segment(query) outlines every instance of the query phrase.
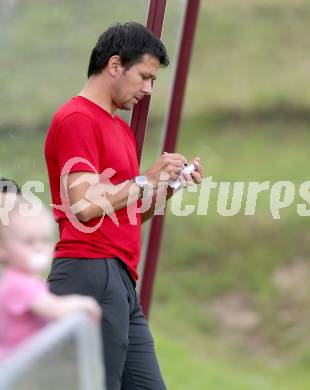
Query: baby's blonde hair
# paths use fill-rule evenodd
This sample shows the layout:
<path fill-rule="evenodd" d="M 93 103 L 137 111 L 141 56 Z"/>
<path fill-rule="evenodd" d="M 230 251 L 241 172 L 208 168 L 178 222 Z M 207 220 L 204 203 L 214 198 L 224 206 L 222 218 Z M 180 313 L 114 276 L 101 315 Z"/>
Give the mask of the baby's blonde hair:
<path fill-rule="evenodd" d="M 0 192 L 0 204 L 1 208 L 8 204 L 10 207 L 9 211 L 7 213 L 7 217 L 9 218 L 5 218 L 5 216 L 2 212 L 2 210 L 1 209 L 0 220 L 0 235 L 4 228 L 8 227 L 11 219 L 14 214 L 19 211 L 19 206 L 23 203 L 23 199 L 21 195 L 10 192 Z"/>
<path fill-rule="evenodd" d="M 4 198 L 4 205 L 8 204 L 9 208 L 8 212 L 3 215 L 0 214 L 0 238 L 1 238 L 5 229 L 9 228 L 14 216 L 18 213 L 19 215 L 23 215 L 20 212 L 20 207 L 22 206 L 24 207 L 27 202 L 25 198 L 20 194 L 10 193 L 12 192 L 4 193 L 0 193 L 0 204 L 2 208 L 2 201 Z M 50 211 L 43 203 L 42 208 L 40 214 L 45 213 L 52 221 L 52 215 Z"/>

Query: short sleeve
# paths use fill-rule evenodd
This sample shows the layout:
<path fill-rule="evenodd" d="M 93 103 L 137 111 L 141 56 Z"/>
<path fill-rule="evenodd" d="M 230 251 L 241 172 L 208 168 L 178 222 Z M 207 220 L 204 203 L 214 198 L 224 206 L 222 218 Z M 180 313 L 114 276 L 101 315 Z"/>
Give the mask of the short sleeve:
<path fill-rule="evenodd" d="M 67 174 L 71 172 L 91 172 L 95 173 L 99 172 L 100 144 L 100 140 L 96 133 L 92 120 L 85 113 L 74 112 L 69 115 L 59 123 L 56 136 L 56 143 L 55 147 L 58 159 L 61 175 Z"/>
<path fill-rule="evenodd" d="M 5 304 L 6 308 L 11 314 L 16 315 L 22 315 L 26 313 L 31 310 L 34 303 L 41 297 L 47 294 L 48 292 L 47 284 L 43 281 L 32 277 L 27 277 L 20 279 L 19 283 L 15 283 L 9 288 L 7 292 L 7 296 L 5 300 Z"/>

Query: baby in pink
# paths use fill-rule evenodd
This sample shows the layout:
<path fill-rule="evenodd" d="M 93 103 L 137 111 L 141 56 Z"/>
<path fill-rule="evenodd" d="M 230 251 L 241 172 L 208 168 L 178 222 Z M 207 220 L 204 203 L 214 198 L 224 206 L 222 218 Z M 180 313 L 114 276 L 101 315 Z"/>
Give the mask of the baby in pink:
<path fill-rule="evenodd" d="M 11 267 L 7 267 L 4 272 L 2 282 L 0 286 L 0 358 L 6 354 L 23 340 L 34 334 L 39 329 L 46 324 L 47 320 L 39 316 L 32 312 L 32 308 L 36 300 L 40 300 L 44 295 L 48 294 L 47 284 L 38 277 L 32 276 Z"/>
<path fill-rule="evenodd" d="M 4 203 L 14 205 L 10 212 L 8 221 L 0 216 L 0 260 L 4 266 L 0 288 L 0 360 L 26 339 L 32 335 L 49 321 L 60 318 L 72 312 L 83 310 L 95 321 L 99 320 L 101 315 L 100 307 L 93 298 L 79 295 L 57 296 L 49 292 L 46 283 L 39 274 L 50 265 L 53 246 L 53 221 L 51 215 L 46 208 L 40 208 L 34 216 L 25 216 L 21 211 L 25 205 L 22 196 L 10 193 L 4 194 L 0 192 L 0 206 Z"/>

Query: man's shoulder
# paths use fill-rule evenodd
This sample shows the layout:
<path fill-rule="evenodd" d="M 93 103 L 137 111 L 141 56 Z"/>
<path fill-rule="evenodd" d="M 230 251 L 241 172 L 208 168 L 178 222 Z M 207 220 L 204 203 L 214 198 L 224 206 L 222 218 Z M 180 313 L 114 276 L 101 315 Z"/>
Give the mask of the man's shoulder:
<path fill-rule="evenodd" d="M 67 118 L 75 115 L 77 116 L 84 115 L 82 116 L 87 116 L 88 118 L 92 118 L 92 114 L 88 107 L 83 105 L 77 98 L 78 97 L 73 97 L 59 107 L 56 111 L 53 119 L 59 122 Z"/>

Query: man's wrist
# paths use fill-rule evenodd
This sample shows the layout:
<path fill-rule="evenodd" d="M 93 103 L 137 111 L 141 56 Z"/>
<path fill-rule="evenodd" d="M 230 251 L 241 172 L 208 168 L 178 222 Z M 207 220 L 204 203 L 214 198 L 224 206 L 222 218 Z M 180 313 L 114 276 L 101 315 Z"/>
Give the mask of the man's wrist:
<path fill-rule="evenodd" d="M 129 181 L 133 187 L 133 189 L 129 191 L 133 194 L 138 194 L 133 196 L 137 197 L 136 196 L 138 195 L 138 199 L 141 199 L 142 197 L 142 193 L 141 189 L 137 184 L 135 181 L 134 177 L 133 179 L 130 179 Z"/>
<path fill-rule="evenodd" d="M 134 177 L 134 181 L 136 185 L 139 189 L 139 198 L 142 198 L 146 196 L 149 188 L 150 188 L 150 185 L 147 177 L 143 175 L 139 176 Z"/>

